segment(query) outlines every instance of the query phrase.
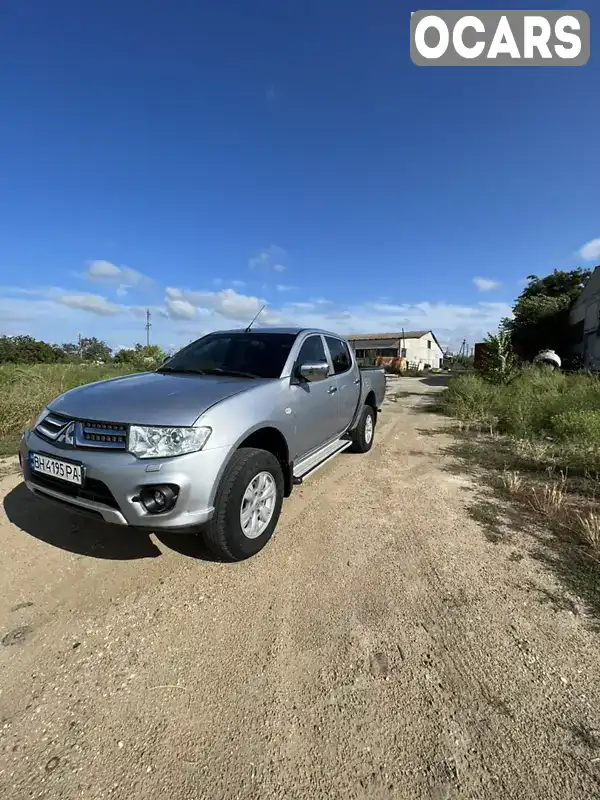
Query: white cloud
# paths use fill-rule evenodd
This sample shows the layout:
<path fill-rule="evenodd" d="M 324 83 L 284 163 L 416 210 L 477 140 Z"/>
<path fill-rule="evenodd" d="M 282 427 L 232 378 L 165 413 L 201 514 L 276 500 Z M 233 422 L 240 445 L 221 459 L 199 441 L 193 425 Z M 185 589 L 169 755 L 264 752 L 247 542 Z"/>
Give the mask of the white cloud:
<path fill-rule="evenodd" d="M 117 284 L 121 286 L 129 287 L 152 283 L 152 279 L 134 269 L 127 267 L 120 267 L 110 262 L 102 260 L 89 261 L 83 274 L 84 279 L 92 283 Z"/>
<path fill-rule="evenodd" d="M 482 302 L 471 305 L 456 305 L 430 302 L 400 303 L 367 300 L 343 305 L 321 298 L 285 302 L 285 293 L 276 306 L 267 305 L 258 318 L 256 326 L 282 325 L 315 327 L 332 330 L 340 334 L 432 329 L 440 341 L 459 345 L 463 338 L 471 344 L 482 339 L 487 332 L 495 331 L 501 318 L 511 316 L 510 305 L 500 302 Z M 144 341 L 145 306 L 120 304 L 100 295 L 81 293 L 54 287 L 21 290 L 17 287 L 2 287 L 0 291 L 0 333 L 12 335 L 24 332 L 49 341 L 74 341 L 78 332 L 105 340 L 111 345 Z M 152 341 L 162 345 L 175 342 L 180 346 L 208 331 L 247 325 L 266 302 L 261 297 L 238 292 L 231 288 L 209 291 L 194 291 L 168 287 L 161 307 L 152 307 Z"/>
<path fill-rule="evenodd" d="M 291 285 L 287 285 L 279 284 L 276 286 L 276 290 L 281 293 L 289 292 L 292 291 L 296 290 L 297 287 Z"/>
<path fill-rule="evenodd" d="M 579 254 L 581 258 L 587 261 L 591 261 L 600 260 L 600 238 L 596 238 L 588 242 L 580 248 Z"/>
<path fill-rule="evenodd" d="M 115 294 L 119 297 L 123 297 L 127 296 L 128 292 L 128 291 L 131 287 L 131 286 L 124 284 L 120 284 L 117 289 Z"/>
<path fill-rule="evenodd" d="M 192 319 L 196 317 L 196 309 L 194 305 L 187 300 L 176 296 L 171 296 L 167 295 L 165 298 L 165 302 L 167 309 L 168 316 L 174 319 Z"/>
<path fill-rule="evenodd" d="M 473 278 L 473 282 L 478 290 L 483 292 L 492 291 L 499 288 L 502 284 L 496 280 L 480 277 Z"/>
<path fill-rule="evenodd" d="M 284 262 L 287 256 L 286 251 L 277 245 L 271 245 L 258 253 L 257 255 L 249 259 L 249 265 L 250 269 L 261 268 L 272 270 L 277 272 L 281 272 L 285 270 Z"/>
<path fill-rule="evenodd" d="M 328 329 L 344 334 L 350 333 L 410 330 L 433 330 L 440 339 L 460 343 L 464 337 L 472 343 L 481 339 L 486 333 L 496 330 L 501 319 L 512 315 L 510 304 L 499 302 L 482 302 L 472 306 L 425 302 L 400 304 L 373 302 L 365 302 L 347 306 L 336 306 L 332 301 L 318 300 L 285 303 L 279 308 L 266 307 L 258 317 L 257 326 L 282 325 L 315 327 Z M 184 290 L 169 288 L 165 302 L 169 308 L 174 300 L 186 302 L 196 308 L 198 313 L 211 314 L 210 328 L 214 330 L 231 327 L 230 322 L 247 324 L 266 302 L 258 297 L 241 294 L 231 289 L 225 289 L 217 292 Z M 170 316 L 177 318 L 177 312 L 171 308 Z"/>
<path fill-rule="evenodd" d="M 242 288 L 246 285 L 244 281 L 240 280 L 234 280 L 231 282 L 233 287 L 238 288 Z"/>
<path fill-rule="evenodd" d="M 239 321 L 249 321 L 266 302 L 256 297 L 241 294 L 232 289 L 224 289 L 218 292 L 202 291 L 184 291 L 174 288 L 166 288 L 167 302 L 175 300 L 183 300 L 200 310 L 216 312 L 227 319 Z"/>
<path fill-rule="evenodd" d="M 122 312 L 124 307 L 116 305 L 108 301 L 105 297 L 94 294 L 76 294 L 68 295 L 58 295 L 53 300 L 57 303 L 76 309 L 84 310 L 96 314 L 103 316 L 111 316 Z"/>

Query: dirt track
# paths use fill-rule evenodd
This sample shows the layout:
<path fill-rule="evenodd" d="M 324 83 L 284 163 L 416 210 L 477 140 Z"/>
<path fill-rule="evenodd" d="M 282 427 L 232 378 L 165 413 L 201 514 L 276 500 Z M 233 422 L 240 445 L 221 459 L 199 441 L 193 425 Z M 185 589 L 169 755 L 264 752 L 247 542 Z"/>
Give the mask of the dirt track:
<path fill-rule="evenodd" d="M 417 412 L 433 389 L 415 378 L 401 380 L 402 397 L 386 406 L 376 433 L 376 447 L 366 456 L 341 455 L 288 500 L 275 538 L 257 558 L 238 565 L 211 563 L 191 537 L 151 538 L 103 528 L 30 498 L 16 473 L 0 479 L 4 513 L 0 512 L 0 797 L 6 800 L 29 798 L 208 798 L 491 798 L 600 798 L 600 636 L 574 597 L 569 597 L 534 552 L 527 534 L 515 532 L 508 543 L 492 543 L 466 509 L 480 488 L 453 468 L 439 418 Z"/>

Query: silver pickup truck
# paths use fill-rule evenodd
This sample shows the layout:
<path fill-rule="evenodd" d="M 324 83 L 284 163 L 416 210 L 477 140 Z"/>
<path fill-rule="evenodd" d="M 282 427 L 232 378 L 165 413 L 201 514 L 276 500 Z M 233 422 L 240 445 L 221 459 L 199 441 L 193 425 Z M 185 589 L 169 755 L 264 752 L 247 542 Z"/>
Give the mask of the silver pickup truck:
<path fill-rule="evenodd" d="M 257 553 L 273 535 L 284 498 L 310 474 L 346 448 L 362 454 L 371 448 L 379 409 L 385 394 L 385 375 L 382 369 L 359 368 L 349 343 L 333 333 L 311 329 L 260 329 L 214 332 L 196 340 L 167 360 L 158 370 L 96 382 L 67 391 L 48 404 L 30 430 L 24 431 L 19 452 L 26 485 L 35 494 L 112 523 L 151 530 L 199 530 L 218 557 L 239 561 Z"/>

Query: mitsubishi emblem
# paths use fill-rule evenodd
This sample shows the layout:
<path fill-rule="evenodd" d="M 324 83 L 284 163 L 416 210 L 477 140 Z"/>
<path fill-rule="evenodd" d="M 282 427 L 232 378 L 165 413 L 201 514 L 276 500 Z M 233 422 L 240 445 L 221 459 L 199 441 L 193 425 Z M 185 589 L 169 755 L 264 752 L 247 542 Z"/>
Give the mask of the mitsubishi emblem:
<path fill-rule="evenodd" d="M 71 421 L 62 429 L 56 440 L 57 441 L 65 444 L 71 447 L 74 447 L 75 423 Z"/>

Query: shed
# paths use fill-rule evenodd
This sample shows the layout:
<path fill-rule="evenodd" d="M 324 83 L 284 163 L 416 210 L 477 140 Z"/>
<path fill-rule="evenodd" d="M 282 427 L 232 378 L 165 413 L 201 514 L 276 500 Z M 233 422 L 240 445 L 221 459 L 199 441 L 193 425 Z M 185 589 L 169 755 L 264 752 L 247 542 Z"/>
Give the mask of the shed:
<path fill-rule="evenodd" d="M 424 368 L 425 367 L 438 368 L 442 367 L 443 350 L 432 331 L 428 330 L 420 330 L 391 333 L 351 334 L 346 337 L 355 351 L 358 360 L 373 361 L 379 356 L 386 357 L 402 357 L 406 358 L 410 367 Z"/>

